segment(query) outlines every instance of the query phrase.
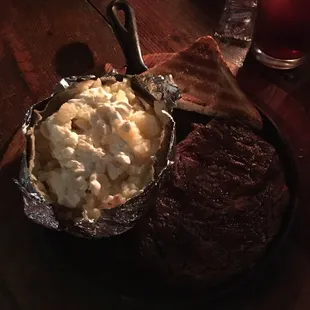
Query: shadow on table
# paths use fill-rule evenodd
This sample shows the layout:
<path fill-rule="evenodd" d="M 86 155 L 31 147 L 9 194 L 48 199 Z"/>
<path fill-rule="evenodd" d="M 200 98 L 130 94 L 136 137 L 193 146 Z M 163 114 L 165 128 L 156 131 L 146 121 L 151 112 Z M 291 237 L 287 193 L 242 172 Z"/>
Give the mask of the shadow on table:
<path fill-rule="evenodd" d="M 86 44 L 78 42 L 76 42 L 64 46 L 57 52 L 54 60 L 54 64 L 56 71 L 59 76 L 64 77 L 75 75 L 82 75 L 88 72 L 94 68 L 95 64 L 92 52 Z"/>

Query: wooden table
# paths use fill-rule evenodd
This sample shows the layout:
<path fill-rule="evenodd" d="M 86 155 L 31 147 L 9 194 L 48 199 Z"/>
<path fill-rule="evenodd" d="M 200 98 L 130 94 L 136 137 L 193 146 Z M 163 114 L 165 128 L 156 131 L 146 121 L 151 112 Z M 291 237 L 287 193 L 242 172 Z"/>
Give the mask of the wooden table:
<path fill-rule="evenodd" d="M 54 253 L 48 242 L 60 240 L 58 235 L 46 238 L 46 234 L 54 234 L 29 222 L 23 214 L 21 197 L 11 179 L 18 170 L 18 161 L 22 148 L 22 141 L 19 129 L 25 111 L 34 103 L 51 93 L 56 82 L 63 76 L 83 73 L 101 67 L 108 61 L 120 66 L 125 62 L 117 42 L 106 21 L 98 12 L 104 13 L 109 0 L 52 0 L 11 0 L 2 2 L 0 12 L 0 146 L 2 153 L 0 182 L 2 191 L 0 225 L 0 310 L 19 309 L 25 310 L 132 309 L 119 305 L 115 300 L 112 306 L 102 300 L 99 288 L 90 283 L 83 283 L 78 274 L 72 275 L 68 269 L 68 263 Z M 244 91 L 273 117 L 286 135 L 294 151 L 299 166 L 302 194 L 297 222 L 289 240 L 288 251 L 275 269 L 266 274 L 266 281 L 260 289 L 245 296 L 239 295 L 212 305 L 209 309 L 297 310 L 310 309 L 310 211 L 310 191 L 308 187 L 310 183 L 310 107 L 308 100 L 310 93 L 310 80 L 308 67 L 300 68 L 292 74 L 281 74 L 263 67 L 249 55 L 237 78 Z M 178 51 L 203 35 L 212 34 L 223 8 L 223 1 L 175 0 L 130 0 L 136 11 L 143 54 Z"/>

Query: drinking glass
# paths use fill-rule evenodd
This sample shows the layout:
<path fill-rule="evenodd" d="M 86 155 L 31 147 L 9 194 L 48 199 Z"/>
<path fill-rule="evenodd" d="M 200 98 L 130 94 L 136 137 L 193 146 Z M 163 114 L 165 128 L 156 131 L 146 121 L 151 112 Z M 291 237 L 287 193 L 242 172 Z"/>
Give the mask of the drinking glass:
<path fill-rule="evenodd" d="M 242 43 L 251 42 L 256 11 L 257 7 L 257 0 L 226 0 L 225 3 L 224 10 L 221 16 L 218 27 L 215 31 L 214 36 L 232 42 L 238 43 Z"/>
<path fill-rule="evenodd" d="M 292 69 L 300 65 L 304 62 L 306 56 L 306 52 L 309 51 L 310 43 L 310 0 L 258 0 L 257 14 L 254 32 L 254 42 L 252 45 L 252 50 L 257 60 L 270 67 L 278 69 Z"/>

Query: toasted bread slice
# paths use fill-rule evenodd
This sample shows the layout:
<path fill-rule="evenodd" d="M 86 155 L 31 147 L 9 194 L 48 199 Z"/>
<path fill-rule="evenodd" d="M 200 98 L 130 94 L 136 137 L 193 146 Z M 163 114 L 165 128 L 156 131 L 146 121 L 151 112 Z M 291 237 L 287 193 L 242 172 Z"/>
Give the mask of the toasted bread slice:
<path fill-rule="evenodd" d="M 174 80 L 182 92 L 182 99 L 178 101 L 178 108 L 211 116 L 229 118 L 237 118 L 254 128 L 258 129 L 262 129 L 262 120 L 258 111 L 249 101 L 239 88 L 235 78 L 225 62 L 216 42 L 212 37 L 208 36 L 199 39 L 190 47 L 176 54 L 169 59 L 148 70 L 148 73 L 167 75 L 165 74 L 172 74 Z"/>

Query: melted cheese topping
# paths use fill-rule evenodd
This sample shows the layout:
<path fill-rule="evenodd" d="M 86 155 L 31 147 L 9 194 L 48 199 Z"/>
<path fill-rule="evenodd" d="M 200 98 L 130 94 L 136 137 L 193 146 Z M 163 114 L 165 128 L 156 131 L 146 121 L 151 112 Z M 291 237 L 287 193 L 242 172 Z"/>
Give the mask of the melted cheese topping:
<path fill-rule="evenodd" d="M 161 119 L 165 114 L 158 115 L 149 105 L 144 102 L 144 108 L 139 104 L 138 99 L 131 88 L 128 79 L 121 82 L 117 82 L 109 86 L 90 88 L 62 105 L 59 110 L 44 121 L 36 131 L 36 146 L 35 163 L 33 174 L 37 182 L 38 188 L 49 196 L 51 200 L 70 208 L 82 208 L 85 219 L 94 220 L 99 217 L 103 209 L 112 208 L 125 202 L 130 198 L 142 192 L 145 187 L 153 178 L 153 163 L 154 155 L 159 148 L 161 134 L 163 127 Z M 43 147 L 44 141 L 50 145 Z M 49 155 L 46 149 L 51 150 Z"/>

